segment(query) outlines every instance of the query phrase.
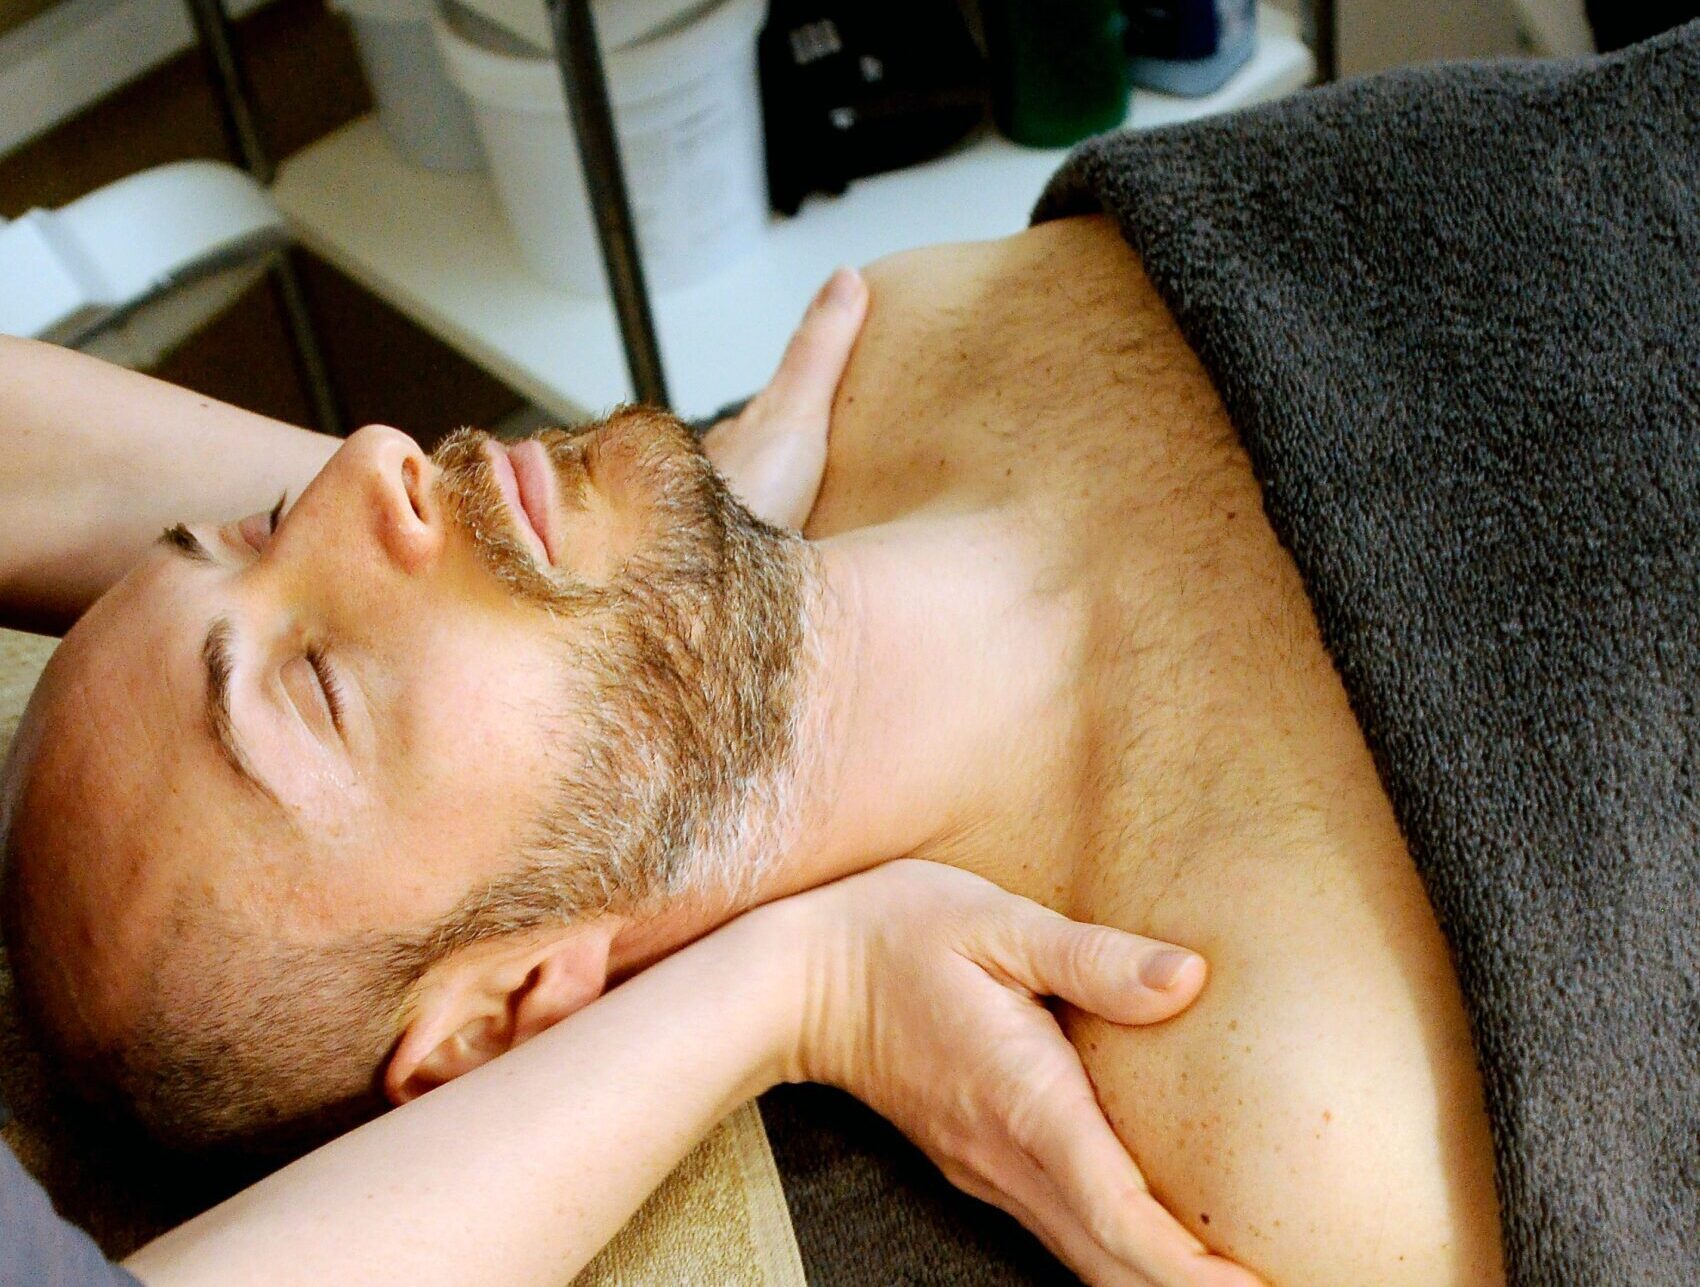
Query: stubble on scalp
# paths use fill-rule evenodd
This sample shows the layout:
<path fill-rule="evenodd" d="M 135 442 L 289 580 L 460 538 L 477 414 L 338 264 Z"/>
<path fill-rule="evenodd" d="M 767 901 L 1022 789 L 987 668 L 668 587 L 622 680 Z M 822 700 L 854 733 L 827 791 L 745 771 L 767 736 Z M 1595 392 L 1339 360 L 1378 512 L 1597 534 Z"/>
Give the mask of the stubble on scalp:
<path fill-rule="evenodd" d="M 458 434 L 439 450 L 441 499 L 489 568 L 516 596 L 546 611 L 562 647 L 561 741 L 572 746 L 519 855 L 434 923 L 403 932 L 364 931 L 327 945 L 288 945 L 200 911 L 172 939 L 198 951 L 164 964 L 128 1031 L 90 1043 L 62 1030 L 42 970 L 19 969 L 20 997 L 42 1024 L 47 1050 L 88 1097 L 137 1118 L 155 1137 L 184 1147 L 234 1146 L 294 1152 L 381 1109 L 376 1078 L 419 981 L 434 964 L 473 942 L 610 911 L 642 915 L 684 896 L 730 907 L 751 889 L 796 824 L 811 737 L 808 695 L 817 663 L 810 620 L 820 581 L 813 551 L 800 537 L 763 524 L 732 496 L 681 423 L 665 413 L 630 407 L 585 430 L 544 436 L 567 492 L 619 467 L 632 488 L 622 500 L 640 535 L 624 558 L 592 579 L 537 565 L 513 529 L 482 456 L 482 434 Z M 31 944 L 15 887 L 4 901 L 15 947 Z"/>

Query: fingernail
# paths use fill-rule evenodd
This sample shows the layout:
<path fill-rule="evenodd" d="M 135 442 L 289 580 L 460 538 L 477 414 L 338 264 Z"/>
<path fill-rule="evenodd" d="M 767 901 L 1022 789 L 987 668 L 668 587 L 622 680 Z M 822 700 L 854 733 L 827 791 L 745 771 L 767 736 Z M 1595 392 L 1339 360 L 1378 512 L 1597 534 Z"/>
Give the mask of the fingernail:
<path fill-rule="evenodd" d="M 1164 990 L 1172 986 L 1182 971 L 1194 957 L 1193 953 L 1178 949 L 1164 949 L 1147 958 L 1141 967 L 1140 978 L 1144 985 L 1155 990 Z"/>
<path fill-rule="evenodd" d="M 857 274 L 849 267 L 840 267 L 835 271 L 823 290 L 823 301 L 836 306 L 849 307 L 854 303 L 859 283 Z"/>

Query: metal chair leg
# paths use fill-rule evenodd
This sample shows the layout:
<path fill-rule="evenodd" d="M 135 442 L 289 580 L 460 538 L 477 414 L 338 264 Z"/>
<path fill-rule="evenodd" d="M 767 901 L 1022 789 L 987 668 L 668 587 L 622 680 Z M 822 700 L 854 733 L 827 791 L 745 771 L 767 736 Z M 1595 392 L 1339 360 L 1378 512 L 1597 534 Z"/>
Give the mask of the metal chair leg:
<path fill-rule="evenodd" d="M 633 386 L 638 400 L 662 407 L 669 405 L 663 366 L 642 268 L 641 257 L 626 189 L 605 76 L 589 0 L 547 0 L 556 52 Z"/>
<path fill-rule="evenodd" d="M 232 39 L 230 24 L 221 0 L 186 0 L 201 45 L 207 57 L 211 82 L 221 110 L 222 122 L 230 150 L 244 168 L 262 184 L 269 186 L 275 178 L 275 165 L 266 147 L 246 77 Z M 332 435 L 343 433 L 342 417 L 299 272 L 285 253 L 278 257 L 271 270 L 273 287 L 290 334 L 292 354 L 299 380 L 308 397 L 317 427 Z"/>

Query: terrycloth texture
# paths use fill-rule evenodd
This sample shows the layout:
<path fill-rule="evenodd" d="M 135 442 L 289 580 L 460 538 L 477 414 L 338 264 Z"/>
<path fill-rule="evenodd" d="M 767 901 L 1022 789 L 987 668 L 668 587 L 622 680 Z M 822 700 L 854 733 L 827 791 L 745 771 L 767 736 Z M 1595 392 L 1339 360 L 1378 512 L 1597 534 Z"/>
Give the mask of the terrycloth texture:
<path fill-rule="evenodd" d="M 1255 464 L 1270 520 L 1296 561 L 1452 950 L 1469 1009 L 1494 1133 L 1508 1270 L 1513 1284 L 1700 1284 L 1700 769 L 1700 22 L 1610 59 L 1447 66 L 1352 82 L 1243 115 L 1156 134 L 1108 136 L 1077 149 L 1039 203 L 1038 219 L 1104 209 L 1115 217 L 1212 376 Z"/>
<path fill-rule="evenodd" d="M 1079 1282 L 1013 1219 L 954 1190 L 928 1159 L 888 1123 L 848 1094 L 822 1086 L 785 1086 L 763 1095 L 760 1107 L 781 1175 L 809 1287 L 1062 1287 Z"/>
<path fill-rule="evenodd" d="M 658 1287 L 662 1284 L 711 1283 L 728 1287 L 801 1287 L 804 1279 L 777 1172 L 759 1116 L 752 1103 L 734 1112 L 683 1162 L 606 1249 L 576 1280 L 579 1287 Z M 18 1114 L 0 1134 L 49 1191 L 62 1214 L 89 1230 L 108 1255 L 120 1257 L 218 1197 L 217 1181 L 110 1139 L 88 1137 L 60 1110 L 17 1027 L 4 955 L 0 952 L 0 1094 Z M 0 758 L 10 742 L 21 710 L 54 645 L 52 640 L 0 631 Z"/>
<path fill-rule="evenodd" d="M 579 1287 L 647 1287 L 664 1284 L 726 1284 L 730 1287 L 804 1287 L 804 1274 L 778 1175 L 758 1110 L 752 1101 L 736 1111 L 689 1156 L 577 1281 Z"/>

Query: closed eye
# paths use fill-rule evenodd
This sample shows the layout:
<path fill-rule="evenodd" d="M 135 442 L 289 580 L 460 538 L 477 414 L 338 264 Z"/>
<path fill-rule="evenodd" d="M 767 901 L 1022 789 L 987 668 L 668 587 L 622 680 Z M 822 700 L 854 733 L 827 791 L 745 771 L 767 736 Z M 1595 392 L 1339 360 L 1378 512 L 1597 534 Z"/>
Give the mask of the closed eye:
<path fill-rule="evenodd" d="M 315 646 L 307 650 L 306 656 L 320 685 L 334 725 L 339 735 L 344 734 L 344 718 L 346 707 L 346 696 L 339 676 L 329 663 L 326 651 L 321 647 Z"/>

